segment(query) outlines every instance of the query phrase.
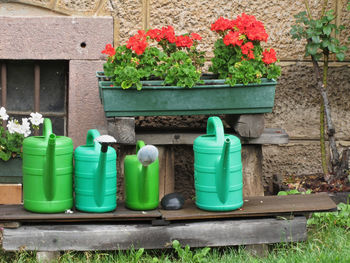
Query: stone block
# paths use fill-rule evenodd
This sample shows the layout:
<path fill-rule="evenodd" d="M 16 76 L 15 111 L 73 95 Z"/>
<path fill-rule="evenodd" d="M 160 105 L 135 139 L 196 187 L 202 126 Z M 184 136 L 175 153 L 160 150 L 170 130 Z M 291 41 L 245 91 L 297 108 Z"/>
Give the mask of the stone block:
<path fill-rule="evenodd" d="M 60 59 L 64 60 L 77 59 L 101 59 L 104 57 L 101 53 L 107 43 L 113 43 L 113 19 L 110 17 L 73 17 L 59 16 L 49 17 L 45 16 L 39 17 L 18 17 L 0 17 L 0 59 Z"/>
<path fill-rule="evenodd" d="M 69 78 L 69 84 L 68 99 L 69 103 L 68 112 L 68 136 L 72 138 L 75 146 L 84 145 L 86 141 L 86 134 L 89 129 L 100 129 L 107 130 L 107 124 L 102 105 L 99 97 L 98 84 L 97 79 L 95 75 L 96 71 L 102 70 L 103 61 L 95 61 L 71 60 L 69 66 L 70 71 Z"/>

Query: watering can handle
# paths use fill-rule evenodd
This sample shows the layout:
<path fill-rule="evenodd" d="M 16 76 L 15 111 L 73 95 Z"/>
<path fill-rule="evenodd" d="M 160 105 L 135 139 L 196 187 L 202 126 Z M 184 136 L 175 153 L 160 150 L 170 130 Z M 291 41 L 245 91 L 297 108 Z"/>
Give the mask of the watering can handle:
<path fill-rule="evenodd" d="M 44 136 L 46 141 L 50 140 L 49 139 L 49 137 L 52 133 L 52 124 L 50 119 L 48 118 L 44 118 L 43 132 L 43 136 Z"/>
<path fill-rule="evenodd" d="M 221 144 L 220 145 L 224 143 L 224 130 L 222 122 L 220 118 L 215 116 L 208 118 L 207 127 L 207 134 L 210 135 L 215 135 L 217 143 Z"/>
<path fill-rule="evenodd" d="M 95 129 L 90 129 L 87 134 L 86 142 L 86 146 L 93 146 L 95 144 L 94 140 L 96 140 L 94 139 L 100 136 L 100 135 L 99 131 Z"/>
<path fill-rule="evenodd" d="M 136 146 L 136 155 L 140 149 L 145 146 L 145 145 L 144 141 L 140 140 L 138 140 Z"/>

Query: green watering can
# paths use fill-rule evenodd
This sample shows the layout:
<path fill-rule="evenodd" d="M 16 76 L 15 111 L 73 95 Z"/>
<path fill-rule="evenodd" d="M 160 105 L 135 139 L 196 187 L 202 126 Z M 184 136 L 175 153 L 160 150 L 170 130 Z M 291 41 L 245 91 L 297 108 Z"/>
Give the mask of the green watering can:
<path fill-rule="evenodd" d="M 73 165 L 73 143 L 70 138 L 63 136 L 56 136 L 52 131 L 52 125 L 50 119 L 44 118 L 43 136 L 31 136 L 24 139 L 23 144 L 23 196 L 24 208 L 32 212 L 47 213 L 51 213 L 62 212 L 73 207 L 72 181 Z"/>
<path fill-rule="evenodd" d="M 240 140 L 236 136 L 224 134 L 224 127 L 219 117 L 209 117 L 207 124 L 207 134 L 197 137 L 194 142 L 194 158 L 196 202 L 197 207 L 204 210 L 215 211 L 228 211 L 240 208 L 243 204 L 243 196 L 242 191 L 243 185 L 241 155 L 241 145 Z"/>
<path fill-rule="evenodd" d="M 124 171 L 125 193 L 125 203 L 128 208 L 135 210 L 150 210 L 158 207 L 159 201 L 159 169 L 158 152 L 157 148 L 152 145 L 147 145 L 146 147 L 143 141 L 137 141 L 136 150 L 137 155 L 127 155 L 124 160 Z"/>
<path fill-rule="evenodd" d="M 106 212 L 114 210 L 116 207 L 117 179 L 116 162 L 116 151 L 107 145 L 109 145 L 117 142 L 112 136 L 106 135 L 100 136 L 100 133 L 95 129 L 88 130 L 86 141 L 86 145 L 80 146 L 76 148 L 74 156 L 75 164 L 75 205 L 78 210 L 89 212 Z"/>

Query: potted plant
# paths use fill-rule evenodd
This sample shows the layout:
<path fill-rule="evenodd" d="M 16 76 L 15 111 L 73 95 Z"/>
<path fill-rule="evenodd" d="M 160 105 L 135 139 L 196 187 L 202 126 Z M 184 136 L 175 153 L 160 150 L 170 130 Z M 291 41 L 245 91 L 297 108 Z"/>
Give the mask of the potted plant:
<path fill-rule="evenodd" d="M 0 111 L 0 118 L 6 126 L 4 125 L 0 126 L 0 183 L 20 183 L 22 180 L 22 146 L 24 138 L 29 136 L 31 133 L 31 125 L 34 130 L 39 130 L 39 125 L 43 123 L 43 119 L 41 113 L 31 113 L 29 118 L 22 118 L 22 124 L 17 119 L 9 118 L 5 108 L 1 106 Z"/>
<path fill-rule="evenodd" d="M 198 46 L 201 36 L 195 33 L 181 35 L 177 36 L 171 26 L 160 29 L 151 29 L 146 32 L 141 30 L 135 35 L 130 38 L 126 44 L 114 49 L 109 43 L 102 52 L 108 55 L 107 61 L 104 65 L 104 73 L 98 72 L 100 96 L 107 117 L 122 116 L 135 116 L 213 114 L 242 114 L 271 112 L 274 104 L 274 96 L 276 83 L 275 79 L 280 75 L 280 67 L 276 65 L 276 52 L 272 49 L 263 49 L 260 44 L 261 40 L 266 42 L 268 37 L 263 24 L 252 16 L 243 14 L 232 21 L 221 17 L 210 28 L 219 34 L 219 38 L 215 44 L 214 56 L 210 69 L 219 79 L 201 76 L 205 53 L 198 50 Z M 157 45 L 151 45 L 154 40 Z"/>

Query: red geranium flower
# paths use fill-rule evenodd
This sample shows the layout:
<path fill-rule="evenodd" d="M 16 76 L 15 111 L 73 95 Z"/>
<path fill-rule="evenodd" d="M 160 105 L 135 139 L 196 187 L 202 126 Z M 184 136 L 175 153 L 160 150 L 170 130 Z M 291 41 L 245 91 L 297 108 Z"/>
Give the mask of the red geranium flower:
<path fill-rule="evenodd" d="M 165 39 L 169 41 L 169 43 L 174 43 L 176 40 L 174 29 L 173 27 L 169 25 L 169 26 L 166 27 L 162 27 L 162 39 Z"/>
<path fill-rule="evenodd" d="M 201 40 L 202 38 L 199 34 L 195 33 L 191 33 L 191 38 L 194 40 Z"/>
<path fill-rule="evenodd" d="M 254 59 L 255 57 L 254 58 L 254 53 L 252 49 L 254 48 L 254 46 L 252 42 L 247 42 L 247 43 L 241 46 L 242 54 L 247 55 L 249 59 Z"/>
<path fill-rule="evenodd" d="M 222 18 L 224 17 L 219 17 L 219 18 L 216 22 L 211 25 L 211 30 L 214 31 L 218 32 L 223 31 L 230 29 L 233 29 L 232 25 L 232 21 L 228 19 Z"/>
<path fill-rule="evenodd" d="M 185 35 L 183 36 L 177 36 L 176 39 L 175 43 L 177 47 L 185 47 L 189 48 L 193 45 L 193 41 L 189 36 Z"/>
<path fill-rule="evenodd" d="M 114 56 L 116 52 L 114 48 L 113 48 L 111 44 L 107 44 L 105 48 L 101 53 L 103 54 L 107 54 L 109 56 Z"/>
<path fill-rule="evenodd" d="M 233 28 L 235 28 L 242 34 L 246 35 L 249 40 L 253 41 L 255 40 L 260 41 L 264 41 L 266 42 L 268 38 L 268 34 L 266 33 L 265 28 L 262 22 L 256 20 L 255 16 L 251 15 L 247 15 L 243 12 L 241 16 L 237 16 L 237 19 L 233 20 L 232 22 Z"/>
<path fill-rule="evenodd" d="M 266 49 L 264 51 L 262 54 L 263 57 L 262 60 L 265 64 L 269 64 L 273 63 L 277 61 L 276 54 L 275 50 L 271 48 L 270 50 Z"/>
<path fill-rule="evenodd" d="M 127 43 L 126 46 L 128 49 L 132 49 L 138 55 L 144 54 L 143 53 L 148 45 L 147 41 L 147 37 L 144 31 L 139 29 L 138 34 L 137 34 L 131 37 L 130 38 Z"/>
<path fill-rule="evenodd" d="M 162 31 L 159 29 L 150 29 L 146 34 L 146 36 L 148 36 L 152 39 L 156 39 L 157 43 L 158 42 L 162 39 Z"/>
<path fill-rule="evenodd" d="M 235 31 L 229 31 L 227 35 L 225 36 L 223 40 L 224 44 L 228 46 L 228 45 L 232 44 L 234 46 L 236 45 L 241 46 L 243 44 L 243 40 L 239 38 L 241 38 L 241 34 L 239 32 Z"/>

